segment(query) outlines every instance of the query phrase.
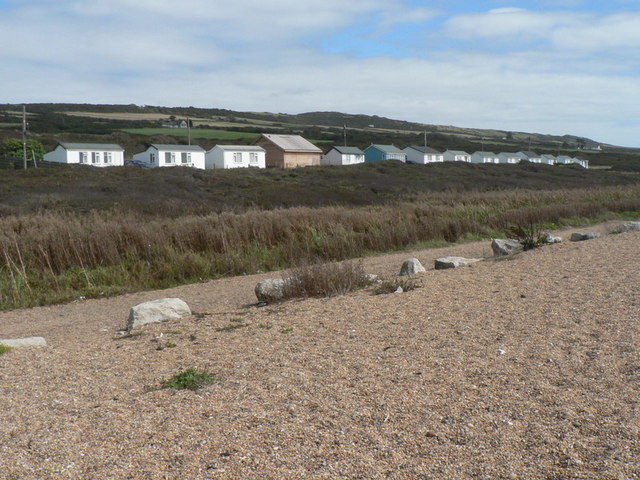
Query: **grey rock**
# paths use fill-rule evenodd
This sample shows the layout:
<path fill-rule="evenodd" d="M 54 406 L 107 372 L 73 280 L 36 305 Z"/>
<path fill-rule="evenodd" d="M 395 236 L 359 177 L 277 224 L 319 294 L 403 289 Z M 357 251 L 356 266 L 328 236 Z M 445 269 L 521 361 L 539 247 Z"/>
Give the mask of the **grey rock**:
<path fill-rule="evenodd" d="M 615 231 L 619 233 L 623 233 L 630 232 L 640 231 L 640 222 L 626 222 L 618 227 Z"/>
<path fill-rule="evenodd" d="M 545 238 L 545 243 L 550 244 L 561 243 L 563 238 L 554 236 L 552 234 L 548 233 L 547 234 Z"/>
<path fill-rule="evenodd" d="M 272 302 L 282 300 L 285 294 L 285 288 L 287 283 L 284 279 L 272 278 L 260 281 L 255 288 L 255 294 L 259 302 Z"/>
<path fill-rule="evenodd" d="M 0 344 L 2 344 L 11 347 L 24 347 L 43 346 L 47 346 L 46 340 L 42 337 L 24 337 L 26 338 L 8 339 L 0 339 Z"/>
<path fill-rule="evenodd" d="M 505 256 L 513 254 L 519 252 L 523 250 L 523 245 L 519 241 L 511 239 L 493 239 L 491 245 L 492 250 L 495 256 Z"/>
<path fill-rule="evenodd" d="M 570 241 L 574 242 L 583 241 L 599 238 L 602 235 L 598 232 L 575 232 L 571 234 Z"/>
<path fill-rule="evenodd" d="M 401 267 L 400 276 L 407 276 L 414 275 L 418 273 L 426 272 L 426 269 L 422 265 L 420 261 L 416 258 L 411 258 L 404 261 Z"/>
<path fill-rule="evenodd" d="M 484 259 L 478 258 L 467 258 L 461 257 L 450 256 L 446 257 L 439 258 L 435 260 L 435 270 L 451 269 L 476 263 Z"/>
<path fill-rule="evenodd" d="M 179 318 L 191 315 L 191 311 L 188 305 L 182 300 L 178 298 L 164 298 L 156 300 L 142 303 L 131 308 L 127 326 L 127 330 L 130 331 L 135 328 L 151 323 L 156 323 Z"/>
<path fill-rule="evenodd" d="M 396 290 L 393 292 L 397 294 L 400 293 L 404 293 L 404 291 L 402 287 L 400 286 L 398 286 Z"/>

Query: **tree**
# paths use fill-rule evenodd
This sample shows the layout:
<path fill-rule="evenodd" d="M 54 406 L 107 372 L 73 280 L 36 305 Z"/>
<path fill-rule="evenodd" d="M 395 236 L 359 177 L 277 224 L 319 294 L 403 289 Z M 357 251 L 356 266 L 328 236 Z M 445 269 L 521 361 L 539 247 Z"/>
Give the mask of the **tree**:
<path fill-rule="evenodd" d="M 0 146 L 0 154 L 8 157 L 17 158 L 23 158 L 23 145 L 21 140 L 15 139 L 6 139 Z M 44 153 L 44 147 L 38 140 L 28 140 L 26 143 L 28 160 L 32 160 L 34 156 L 36 160 L 42 160 Z"/>

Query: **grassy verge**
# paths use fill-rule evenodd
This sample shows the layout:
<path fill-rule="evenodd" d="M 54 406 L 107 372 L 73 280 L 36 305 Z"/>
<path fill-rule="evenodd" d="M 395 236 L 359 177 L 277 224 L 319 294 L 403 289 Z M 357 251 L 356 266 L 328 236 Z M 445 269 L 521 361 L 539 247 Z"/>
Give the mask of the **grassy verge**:
<path fill-rule="evenodd" d="M 0 217 L 0 308 L 6 309 L 62 302 L 83 297 L 105 296 L 138 290 L 162 288 L 220 277 L 288 268 L 309 261 L 333 261 L 359 257 L 370 253 L 391 251 L 427 243 L 453 242 L 502 235 L 509 226 L 535 224 L 547 229 L 570 225 L 580 225 L 612 218 L 637 218 L 640 214 L 640 185 L 545 191 L 524 190 L 456 193 L 444 192 L 414 197 L 411 201 L 359 207 L 308 207 L 268 210 L 251 209 L 237 213 L 229 212 L 168 218 L 132 212 L 107 211 L 84 214 L 55 212 Z"/>

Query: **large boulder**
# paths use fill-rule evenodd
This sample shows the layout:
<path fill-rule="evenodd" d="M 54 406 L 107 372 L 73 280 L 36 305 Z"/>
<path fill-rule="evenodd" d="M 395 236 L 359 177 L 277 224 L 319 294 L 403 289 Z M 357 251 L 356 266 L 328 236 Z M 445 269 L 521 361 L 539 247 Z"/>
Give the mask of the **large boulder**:
<path fill-rule="evenodd" d="M 523 245 L 519 241 L 512 239 L 493 239 L 491 245 L 492 250 L 495 256 L 505 256 L 513 254 L 519 252 L 523 250 Z"/>
<path fill-rule="evenodd" d="M 570 237 L 570 241 L 574 242 L 583 241 L 599 238 L 602 235 L 598 232 L 573 232 Z"/>
<path fill-rule="evenodd" d="M 0 339 L 0 344 L 5 345 L 11 347 L 24 347 L 43 346 L 47 346 L 47 341 L 42 337 L 24 337 L 26 338 L 6 339 Z"/>
<path fill-rule="evenodd" d="M 622 233 L 640 231 L 640 222 L 626 222 L 618 227 L 615 231 L 618 233 Z"/>
<path fill-rule="evenodd" d="M 451 269 L 472 264 L 484 260 L 480 258 L 467 258 L 461 257 L 450 256 L 446 257 L 439 258 L 435 260 L 435 270 Z"/>
<path fill-rule="evenodd" d="M 426 272 L 426 270 L 421 263 L 417 258 L 411 258 L 404 261 L 401 267 L 400 276 L 407 276 L 414 275 L 419 273 Z"/>
<path fill-rule="evenodd" d="M 283 299 L 285 295 L 285 290 L 287 283 L 283 278 L 270 278 L 260 281 L 255 288 L 255 294 L 259 302 L 275 302 Z"/>
<path fill-rule="evenodd" d="M 188 305 L 182 300 L 178 298 L 165 298 L 142 303 L 131 308 L 127 326 L 128 331 L 141 326 L 151 323 L 156 323 L 179 318 L 191 315 L 191 311 Z"/>

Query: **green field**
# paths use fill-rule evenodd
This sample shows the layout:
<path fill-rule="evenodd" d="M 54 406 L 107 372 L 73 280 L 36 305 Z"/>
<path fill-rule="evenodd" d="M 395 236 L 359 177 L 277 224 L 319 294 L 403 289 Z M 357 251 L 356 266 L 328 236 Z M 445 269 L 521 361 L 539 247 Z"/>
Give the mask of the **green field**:
<path fill-rule="evenodd" d="M 252 140 L 258 138 L 259 134 L 233 131 L 211 129 L 191 128 L 191 138 L 198 138 L 220 140 L 249 139 Z M 168 135 L 176 137 L 188 137 L 188 129 L 170 128 L 132 128 L 122 130 L 128 133 L 152 136 L 153 135 Z"/>

